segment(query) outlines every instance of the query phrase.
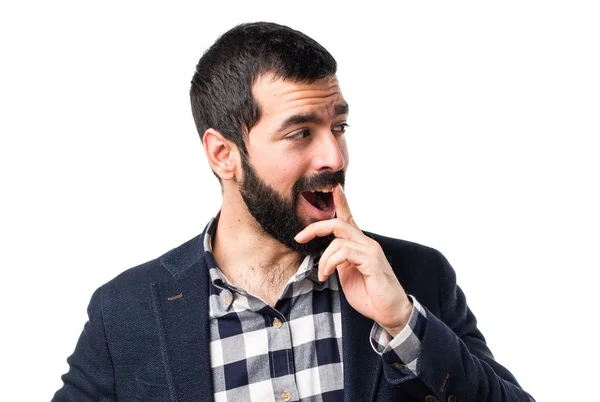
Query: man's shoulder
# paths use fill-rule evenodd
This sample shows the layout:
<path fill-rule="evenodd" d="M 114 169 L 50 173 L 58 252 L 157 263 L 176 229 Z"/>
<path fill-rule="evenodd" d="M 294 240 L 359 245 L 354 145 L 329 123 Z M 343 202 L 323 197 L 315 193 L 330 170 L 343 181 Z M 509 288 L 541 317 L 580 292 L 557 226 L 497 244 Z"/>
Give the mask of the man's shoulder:
<path fill-rule="evenodd" d="M 202 234 L 201 234 L 170 250 L 158 257 L 146 262 L 128 269 L 124 271 L 111 280 L 104 284 L 102 288 L 105 292 L 110 291 L 122 291 L 126 289 L 130 289 L 142 287 L 146 287 L 154 283 L 159 283 L 182 274 L 191 266 L 202 257 L 201 252 Z"/>

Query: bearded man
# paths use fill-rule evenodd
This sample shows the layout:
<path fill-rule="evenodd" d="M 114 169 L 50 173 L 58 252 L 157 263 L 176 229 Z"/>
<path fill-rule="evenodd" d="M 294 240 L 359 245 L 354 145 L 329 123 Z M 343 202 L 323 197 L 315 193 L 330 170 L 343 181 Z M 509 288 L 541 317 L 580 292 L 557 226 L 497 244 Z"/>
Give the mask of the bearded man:
<path fill-rule="evenodd" d="M 456 282 L 453 269 L 439 252 L 431 248 L 362 231 L 354 221 L 343 188 L 349 158 L 345 136 L 349 110 L 336 77 L 336 61 L 320 44 L 298 31 L 272 23 L 240 24 L 221 36 L 200 59 L 191 86 L 192 111 L 209 165 L 222 184 L 222 207 L 200 235 L 156 259 L 129 270 L 96 290 L 88 308 L 89 320 L 69 361 L 70 369 L 63 377 L 64 385 L 55 395 L 55 401 L 348 401 L 531 401 L 511 373 L 495 361 Z"/>

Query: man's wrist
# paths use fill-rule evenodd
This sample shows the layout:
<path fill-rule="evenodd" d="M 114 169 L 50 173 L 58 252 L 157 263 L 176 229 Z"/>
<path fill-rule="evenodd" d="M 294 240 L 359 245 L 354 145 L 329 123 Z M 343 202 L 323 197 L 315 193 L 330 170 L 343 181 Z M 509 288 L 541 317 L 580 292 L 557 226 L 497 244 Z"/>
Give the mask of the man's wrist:
<path fill-rule="evenodd" d="M 383 329 L 393 338 L 397 336 L 401 331 L 405 329 L 408 324 L 414 308 L 411 298 L 407 296 L 408 303 L 405 304 L 402 312 L 400 316 L 399 323 L 398 325 L 390 326 L 385 326 L 380 324 Z"/>

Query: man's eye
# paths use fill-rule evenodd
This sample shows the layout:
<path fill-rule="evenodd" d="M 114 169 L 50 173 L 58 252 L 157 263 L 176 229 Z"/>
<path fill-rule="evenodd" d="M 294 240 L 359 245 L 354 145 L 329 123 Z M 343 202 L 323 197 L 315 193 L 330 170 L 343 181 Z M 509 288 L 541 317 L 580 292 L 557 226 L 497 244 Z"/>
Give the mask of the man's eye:
<path fill-rule="evenodd" d="M 307 129 L 303 129 L 287 137 L 289 139 L 294 140 L 298 140 L 303 139 L 307 137 L 311 134 L 309 130 Z"/>
<path fill-rule="evenodd" d="M 332 131 L 336 133 L 345 133 L 347 128 L 350 126 L 346 123 L 342 123 L 334 127 L 334 128 Z"/>

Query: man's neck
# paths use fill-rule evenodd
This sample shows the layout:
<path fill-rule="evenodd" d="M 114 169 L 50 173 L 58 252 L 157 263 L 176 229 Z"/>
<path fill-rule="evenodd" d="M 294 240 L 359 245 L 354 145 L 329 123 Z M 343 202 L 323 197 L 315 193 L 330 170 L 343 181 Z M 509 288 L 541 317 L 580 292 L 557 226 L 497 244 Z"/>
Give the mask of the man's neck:
<path fill-rule="evenodd" d="M 224 204 L 218 218 L 217 226 L 213 241 L 213 254 L 217 264 L 232 285 L 243 289 L 259 297 L 270 305 L 274 305 L 282 293 L 288 280 L 296 272 L 302 261 L 303 256 L 285 246 L 263 231 L 259 225 L 249 213 L 235 213 Z"/>

